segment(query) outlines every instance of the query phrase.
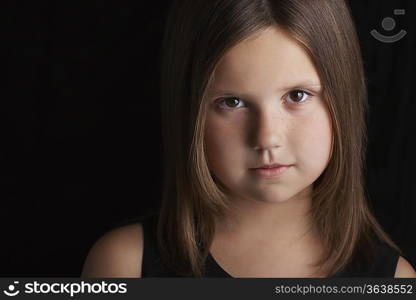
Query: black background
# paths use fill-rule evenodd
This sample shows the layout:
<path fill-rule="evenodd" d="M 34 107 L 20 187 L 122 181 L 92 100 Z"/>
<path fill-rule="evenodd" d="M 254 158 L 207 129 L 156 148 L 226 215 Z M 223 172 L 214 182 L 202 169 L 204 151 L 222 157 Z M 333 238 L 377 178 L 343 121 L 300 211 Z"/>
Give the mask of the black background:
<path fill-rule="evenodd" d="M 3 57 L 7 77 L 0 102 L 2 146 L 0 152 L 2 243 L 0 276 L 14 277 L 18 276 L 37 277 L 79 276 L 88 250 L 98 237 L 120 222 L 158 208 L 161 194 L 161 144 L 159 92 L 159 68 L 160 46 L 166 14 L 171 1 L 6 1 L 7 7 L 1 12 L 5 34 L 2 45 L 7 54 Z M 378 219 L 385 229 L 401 247 L 412 264 L 416 266 L 416 213 L 415 176 L 414 116 L 416 112 L 413 89 L 415 85 L 415 54 L 416 1 L 350 1 L 362 48 L 369 90 L 370 113 L 369 118 L 369 146 L 367 154 L 366 188 Z M 380 43 L 369 34 L 373 28 L 386 35 L 393 35 L 403 28 L 408 34 L 401 40 L 392 44 Z M 397 27 L 388 32 L 380 26 L 384 17 L 394 17 Z M 394 16 L 392 11 L 397 8 L 406 9 L 406 15 Z"/>

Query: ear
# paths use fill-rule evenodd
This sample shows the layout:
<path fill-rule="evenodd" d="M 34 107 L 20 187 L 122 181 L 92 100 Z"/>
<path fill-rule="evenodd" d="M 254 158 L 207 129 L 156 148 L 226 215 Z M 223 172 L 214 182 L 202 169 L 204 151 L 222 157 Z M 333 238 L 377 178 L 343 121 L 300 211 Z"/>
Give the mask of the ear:
<path fill-rule="evenodd" d="M 412 266 L 407 260 L 400 256 L 398 262 L 396 269 L 395 276 L 393 277 L 398 278 L 404 277 L 402 278 L 416 278 L 416 272 L 414 268 Z"/>

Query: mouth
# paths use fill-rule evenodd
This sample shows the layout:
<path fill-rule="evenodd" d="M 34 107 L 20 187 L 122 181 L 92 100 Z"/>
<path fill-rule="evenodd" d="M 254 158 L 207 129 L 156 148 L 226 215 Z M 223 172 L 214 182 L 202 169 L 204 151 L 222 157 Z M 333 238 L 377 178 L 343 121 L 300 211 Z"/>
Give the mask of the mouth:
<path fill-rule="evenodd" d="M 253 169 L 262 168 L 266 169 L 279 167 L 284 166 L 290 166 L 288 165 L 287 165 L 279 163 L 264 163 L 258 166 L 253 168 Z"/>
<path fill-rule="evenodd" d="M 251 168 L 250 170 L 252 171 L 258 176 L 262 178 L 275 178 L 282 174 L 288 169 L 292 166 L 290 165 L 282 165 L 274 164 L 276 165 L 271 165 L 258 168 Z"/>

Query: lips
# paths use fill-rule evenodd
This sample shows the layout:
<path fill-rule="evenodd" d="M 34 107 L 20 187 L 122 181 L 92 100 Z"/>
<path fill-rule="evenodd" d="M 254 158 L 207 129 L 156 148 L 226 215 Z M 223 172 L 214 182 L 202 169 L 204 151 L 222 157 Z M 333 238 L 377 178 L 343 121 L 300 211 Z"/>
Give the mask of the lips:
<path fill-rule="evenodd" d="M 283 166 L 287 166 L 289 165 L 277 164 L 279 163 L 275 163 L 273 164 L 265 164 L 256 168 L 252 168 L 255 169 L 259 169 L 259 168 L 263 169 L 267 169 L 276 168 Z"/>
<path fill-rule="evenodd" d="M 251 170 L 258 176 L 262 178 L 270 179 L 271 178 L 276 178 L 278 177 L 286 171 L 291 165 L 271 164 L 273 165 L 263 165 L 262 167 L 256 168 L 252 168 Z"/>

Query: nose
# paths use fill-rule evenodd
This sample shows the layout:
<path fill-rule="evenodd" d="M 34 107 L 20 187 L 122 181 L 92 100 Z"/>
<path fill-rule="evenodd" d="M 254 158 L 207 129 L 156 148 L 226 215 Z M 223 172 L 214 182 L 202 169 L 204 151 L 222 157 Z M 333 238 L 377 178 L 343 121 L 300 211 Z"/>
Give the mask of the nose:
<path fill-rule="evenodd" d="M 256 150 L 275 150 L 274 148 L 280 147 L 281 139 L 281 134 L 284 123 L 278 113 L 273 109 L 264 109 L 260 111 L 255 115 L 255 119 L 253 123 L 253 127 L 252 132 L 254 148 Z"/>

